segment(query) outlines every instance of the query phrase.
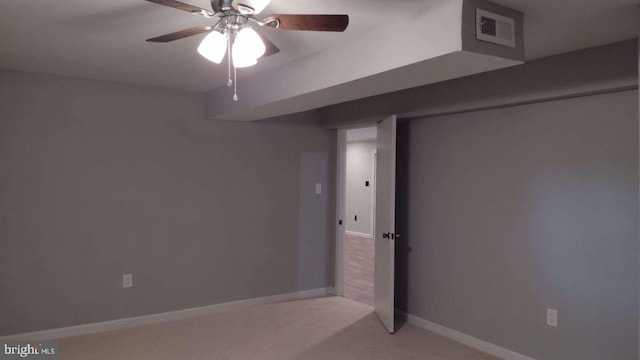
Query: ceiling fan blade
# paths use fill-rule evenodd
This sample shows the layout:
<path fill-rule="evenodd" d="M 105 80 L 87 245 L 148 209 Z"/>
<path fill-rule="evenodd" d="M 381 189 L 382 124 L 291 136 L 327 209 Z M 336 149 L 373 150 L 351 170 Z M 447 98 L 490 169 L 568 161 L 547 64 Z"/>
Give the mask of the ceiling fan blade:
<path fill-rule="evenodd" d="M 349 22 L 349 15 L 303 15 L 281 14 L 265 16 L 264 22 L 266 27 L 279 30 L 292 30 L 315 31 L 327 31 L 342 32 L 347 29 Z"/>
<path fill-rule="evenodd" d="M 259 35 L 263 42 L 266 48 L 266 52 L 261 56 L 264 57 L 276 54 L 276 53 L 280 52 L 280 49 L 269 39 L 264 35 L 259 32 L 255 32 Z"/>
<path fill-rule="evenodd" d="M 184 3 L 174 0 L 146 0 L 146 1 L 173 8 L 196 14 L 202 15 L 206 17 L 213 17 L 215 14 L 211 11 Z"/>
<path fill-rule="evenodd" d="M 191 28 L 168 34 L 161 36 L 145 40 L 148 42 L 165 43 L 195 35 L 202 34 L 200 33 L 208 32 L 212 30 L 212 26 L 200 26 Z"/>

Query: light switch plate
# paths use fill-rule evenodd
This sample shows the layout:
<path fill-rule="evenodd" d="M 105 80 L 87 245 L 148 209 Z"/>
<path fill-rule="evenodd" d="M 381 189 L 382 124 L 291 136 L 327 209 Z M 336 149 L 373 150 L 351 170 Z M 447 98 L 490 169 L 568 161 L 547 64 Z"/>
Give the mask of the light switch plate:
<path fill-rule="evenodd" d="M 317 194 L 321 194 L 322 192 L 322 184 L 320 183 L 316 183 L 315 186 L 315 193 Z"/>
<path fill-rule="evenodd" d="M 547 325 L 550 326 L 554 327 L 558 327 L 558 311 L 554 309 L 547 309 Z"/>
<path fill-rule="evenodd" d="M 128 288 L 133 287 L 133 281 L 132 274 L 123 274 L 122 279 L 123 284 L 123 288 Z"/>

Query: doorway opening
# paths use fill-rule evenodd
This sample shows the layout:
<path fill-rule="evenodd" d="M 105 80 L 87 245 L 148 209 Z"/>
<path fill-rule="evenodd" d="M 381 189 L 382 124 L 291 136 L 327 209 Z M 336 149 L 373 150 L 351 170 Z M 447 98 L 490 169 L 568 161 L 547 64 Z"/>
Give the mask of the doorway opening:
<path fill-rule="evenodd" d="M 344 231 L 343 252 L 344 256 L 343 265 L 344 276 L 343 291 L 343 296 L 373 306 L 374 298 L 375 244 L 375 199 L 377 140 L 377 127 L 372 127 L 347 130 L 346 135 L 345 184 Z"/>
<path fill-rule="evenodd" d="M 384 327 L 392 334 L 395 330 L 395 239 L 400 238 L 395 226 L 396 139 L 397 119 L 394 114 L 374 124 L 374 129 L 337 129 L 336 182 L 336 252 L 335 291 L 337 296 L 356 297 L 345 288 L 352 285 L 364 295 L 356 300 L 373 304 L 373 309 Z M 347 211 L 347 199 L 358 201 L 352 191 L 347 197 L 347 168 L 351 172 L 363 163 L 370 163 L 370 171 L 363 171 L 364 176 L 354 178 L 355 189 L 364 187 L 370 198 L 369 206 L 360 207 L 356 210 L 350 205 Z M 352 159 L 356 156 L 347 156 L 348 143 L 362 142 L 366 139 L 371 141 L 371 161 L 349 161 L 348 167 L 346 158 Z M 347 230 L 349 235 L 360 235 L 360 245 L 369 239 L 368 255 L 357 256 L 345 241 Z M 361 220 L 370 213 L 369 223 Z M 366 265 L 365 259 L 371 259 L 371 265 Z M 346 271 L 347 265 L 355 265 Z M 362 227 L 353 228 L 355 224 Z M 355 146 L 349 146 L 350 150 Z"/>

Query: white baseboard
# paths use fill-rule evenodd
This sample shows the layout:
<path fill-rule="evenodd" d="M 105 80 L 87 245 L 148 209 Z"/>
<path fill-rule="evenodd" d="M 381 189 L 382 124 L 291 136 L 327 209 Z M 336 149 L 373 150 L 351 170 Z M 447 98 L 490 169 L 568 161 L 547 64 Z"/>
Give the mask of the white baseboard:
<path fill-rule="evenodd" d="M 345 231 L 346 234 L 351 235 L 367 238 L 372 238 L 372 235 L 370 234 L 358 232 L 350 231 Z"/>
<path fill-rule="evenodd" d="M 12 335 L 0 337 L 0 341 L 43 341 L 114 330 L 175 320 L 198 316 L 206 315 L 226 310 L 251 306 L 308 298 L 325 296 L 334 294 L 335 290 L 331 287 L 327 287 L 271 296 L 247 299 L 212 305 L 186 309 L 162 313 L 95 323 L 67 327 Z"/>
<path fill-rule="evenodd" d="M 446 327 L 410 314 L 397 311 L 399 315 L 404 318 L 410 323 L 443 336 L 468 346 L 505 360 L 535 360 L 535 359 L 501 347 L 496 345 L 474 337 Z"/>

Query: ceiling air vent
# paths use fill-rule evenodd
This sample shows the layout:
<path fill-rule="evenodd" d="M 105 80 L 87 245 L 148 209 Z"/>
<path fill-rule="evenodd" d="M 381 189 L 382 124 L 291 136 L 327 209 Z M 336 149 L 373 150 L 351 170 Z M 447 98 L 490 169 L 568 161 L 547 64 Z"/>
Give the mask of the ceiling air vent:
<path fill-rule="evenodd" d="M 476 38 L 479 40 L 514 48 L 516 47 L 515 32 L 515 21 L 516 20 L 481 9 L 476 9 Z"/>

